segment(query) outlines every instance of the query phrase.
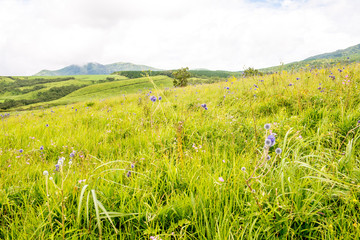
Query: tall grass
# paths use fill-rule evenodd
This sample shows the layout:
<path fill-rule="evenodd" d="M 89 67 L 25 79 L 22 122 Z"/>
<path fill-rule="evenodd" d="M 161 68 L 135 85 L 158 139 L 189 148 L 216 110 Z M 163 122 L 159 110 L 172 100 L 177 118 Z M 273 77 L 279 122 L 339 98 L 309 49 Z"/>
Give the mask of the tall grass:
<path fill-rule="evenodd" d="M 360 195 L 359 142 L 359 100 L 360 64 L 354 64 L 343 68 L 305 70 L 295 73 L 282 72 L 267 76 L 235 79 L 209 85 L 199 85 L 180 88 L 160 89 L 98 101 L 94 101 L 29 112 L 13 112 L 0 120 L 0 238 L 5 239 L 231 239 L 356 239 L 360 237 L 359 218 Z M 271 133 L 276 133 L 276 144 L 265 151 L 272 159 L 264 161 L 264 140 Z M 55 167 L 60 157 L 65 157 L 63 165 Z M 163 98 L 154 102 L 149 100 L 152 95 Z M 265 123 L 271 123 L 270 131 L 263 128 Z M 276 155 L 275 148 L 281 148 L 283 153 Z M 207 110 L 200 106 L 206 102 Z M 43 176 L 45 169 L 50 175 Z"/>

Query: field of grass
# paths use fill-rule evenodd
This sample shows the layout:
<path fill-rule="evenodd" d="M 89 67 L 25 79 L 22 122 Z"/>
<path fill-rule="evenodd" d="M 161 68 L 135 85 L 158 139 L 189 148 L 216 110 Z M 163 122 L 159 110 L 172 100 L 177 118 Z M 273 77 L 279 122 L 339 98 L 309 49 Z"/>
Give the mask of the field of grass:
<path fill-rule="evenodd" d="M 360 239 L 360 160 L 359 156 L 360 118 L 360 63 L 328 69 L 305 70 L 295 73 L 281 72 L 260 77 L 231 78 L 223 82 L 204 85 L 193 85 L 183 88 L 165 88 L 153 86 L 152 89 L 101 100 L 88 100 L 70 105 L 23 112 L 2 113 L 0 123 L 0 239 L 7 239 L 239 239 Z M 78 94 L 85 90 L 83 100 L 96 94 L 96 90 L 91 86 L 78 90 Z M 265 140 L 275 138 L 274 146 L 264 147 Z M 155 85 L 165 84 L 162 80 L 154 78 Z M 113 82 L 99 85 L 105 89 Z M 157 101 L 151 101 L 150 96 L 155 96 Z M 264 128 L 264 124 L 271 124 L 269 129 Z M 109 90 L 109 97 L 115 93 Z"/>

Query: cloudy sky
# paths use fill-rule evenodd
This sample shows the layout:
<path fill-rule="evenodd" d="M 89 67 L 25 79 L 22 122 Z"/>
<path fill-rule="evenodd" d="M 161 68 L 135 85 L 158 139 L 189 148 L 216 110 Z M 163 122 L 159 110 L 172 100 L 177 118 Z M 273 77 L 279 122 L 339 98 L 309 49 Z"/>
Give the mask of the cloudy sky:
<path fill-rule="evenodd" d="M 345 48 L 360 43 L 360 0 L 354 0 L 0 0 L 0 75 L 31 75 L 43 69 L 55 70 L 71 64 L 81 65 L 91 61 L 106 64 L 117 62 L 128 62 L 166 69 L 174 69 L 182 67 L 230 70 L 242 70 L 246 67 L 261 68 L 304 59 L 313 55 Z"/>

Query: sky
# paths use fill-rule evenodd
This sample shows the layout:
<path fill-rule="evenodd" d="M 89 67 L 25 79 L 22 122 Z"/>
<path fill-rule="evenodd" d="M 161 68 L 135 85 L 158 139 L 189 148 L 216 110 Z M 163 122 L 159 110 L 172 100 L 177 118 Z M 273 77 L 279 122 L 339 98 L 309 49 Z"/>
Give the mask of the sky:
<path fill-rule="evenodd" d="M 346 48 L 360 43 L 360 0 L 126 0 L 0 0 L 0 75 L 32 75 L 44 69 L 56 70 L 72 64 L 82 65 L 91 62 L 106 64 L 118 62 L 129 62 L 164 69 L 177 69 L 182 67 L 237 71 L 250 67 L 259 68 L 268 67 L 301 60 L 314 55 Z"/>

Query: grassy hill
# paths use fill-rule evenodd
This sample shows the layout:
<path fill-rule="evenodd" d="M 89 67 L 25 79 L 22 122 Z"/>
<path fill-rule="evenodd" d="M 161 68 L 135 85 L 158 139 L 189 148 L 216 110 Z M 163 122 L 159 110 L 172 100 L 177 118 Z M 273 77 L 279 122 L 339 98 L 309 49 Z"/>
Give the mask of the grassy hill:
<path fill-rule="evenodd" d="M 0 239 L 11 239 L 214 239 L 360 239 L 360 205 L 360 91 L 360 64 L 349 64 L 326 69 L 304 69 L 295 73 L 280 72 L 259 77 L 233 78 L 213 84 L 193 85 L 183 88 L 155 89 L 104 99 L 87 101 L 64 106 L 21 112 L 5 112 L 0 117 L 0 224 Z M 111 85 L 123 83 L 131 84 L 133 79 L 98 84 L 104 91 Z M 97 95 L 97 88 L 89 86 L 76 91 Z M 166 83 L 166 76 L 155 80 Z M 9 83 L 13 79 L 3 79 Z M 142 89 L 137 86 L 131 89 Z"/>
<path fill-rule="evenodd" d="M 360 55 L 360 44 L 357 45 L 353 46 L 352 46 L 342 50 L 338 50 L 334 52 L 326 53 L 322 54 L 307 58 L 306 60 L 328 59 L 343 59 L 348 58 L 359 59 Z"/>
<path fill-rule="evenodd" d="M 124 94 L 128 94 L 151 89 L 155 87 L 162 89 L 172 87 L 173 83 L 171 71 L 154 71 L 150 72 L 140 71 L 121 71 L 111 75 L 86 75 L 56 76 L 42 77 L 38 76 L 24 77 L 0 77 L 0 111 L 33 109 L 34 108 L 68 104 L 81 101 L 101 99 Z M 231 72 L 219 71 L 191 71 L 192 76 L 189 80 L 189 84 L 200 84 L 217 82 L 226 79 L 231 76 Z M 142 77 L 147 74 L 151 75 L 147 77 Z"/>
<path fill-rule="evenodd" d="M 78 76 L 44 77 L 39 77 L 35 76 L 27 77 L 0 77 L 0 110 L 5 110 L 13 108 L 31 105 L 44 102 L 47 102 L 61 98 L 76 90 L 90 85 L 124 80 L 128 78 L 121 76 L 97 75 L 76 75 Z"/>
<path fill-rule="evenodd" d="M 289 71 L 297 71 L 302 68 L 321 68 L 325 67 L 326 68 L 331 67 L 338 64 L 343 65 L 347 65 L 356 62 L 360 62 L 360 44 L 344 49 L 318 55 L 307 58 L 301 61 L 295 62 L 290 63 L 272 67 L 260 69 L 261 72 L 269 72 L 284 71 L 282 70 Z"/>

